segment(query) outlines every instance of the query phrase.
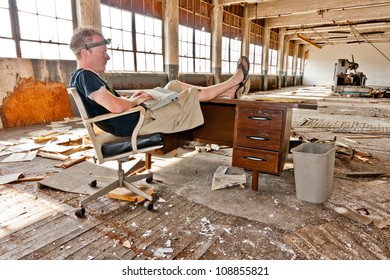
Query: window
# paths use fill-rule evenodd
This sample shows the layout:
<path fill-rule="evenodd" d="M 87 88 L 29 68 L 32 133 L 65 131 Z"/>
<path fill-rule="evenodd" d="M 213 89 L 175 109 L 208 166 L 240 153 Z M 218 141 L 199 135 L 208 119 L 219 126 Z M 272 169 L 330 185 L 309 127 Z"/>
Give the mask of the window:
<path fill-rule="evenodd" d="M 278 52 L 278 51 L 273 49 L 269 49 L 268 69 L 269 71 L 267 72 L 271 75 L 276 75 L 277 73 L 277 64 L 278 58 L 277 60 Z"/>
<path fill-rule="evenodd" d="M 141 1 L 129 0 L 101 0 L 101 4 L 102 30 L 105 37 L 113 39 L 108 47 L 111 58 L 106 67 L 107 70 L 122 71 L 163 71 L 163 48 L 161 10 L 161 0 L 145 0 Z"/>
<path fill-rule="evenodd" d="M 224 10 L 223 15 L 223 26 L 222 49 L 222 73 L 235 73 L 237 66 L 237 61 L 241 55 L 241 28 L 242 18 L 231 12 Z"/>
<path fill-rule="evenodd" d="M 197 30 L 199 29 L 195 30 L 195 72 L 200 72 L 204 73 L 206 72 L 210 72 L 211 66 L 211 54 L 210 56 L 211 48 L 211 36 L 210 32 L 207 32 L 203 30 Z"/>
<path fill-rule="evenodd" d="M 194 72 L 209 73 L 211 70 L 211 35 L 210 31 L 211 25 L 211 20 L 210 16 L 212 8 L 211 1 L 209 0 L 181 0 L 179 3 L 179 71 L 189 73 Z"/>
<path fill-rule="evenodd" d="M 73 60 L 74 56 L 69 49 L 68 45 L 73 32 L 71 4 L 71 0 L 17 0 L 16 5 L 18 13 L 20 32 L 20 42 L 21 56 L 24 58 L 49 59 L 69 59 Z"/>
<path fill-rule="evenodd" d="M 251 22 L 250 27 L 251 28 L 250 35 L 249 55 L 249 59 L 251 64 L 250 71 L 250 73 L 255 74 L 261 74 L 262 68 L 262 54 L 263 50 L 262 46 L 263 36 L 263 28 L 260 24 L 256 22 L 258 20 L 255 20 Z"/>
<path fill-rule="evenodd" d="M 182 25 L 179 25 L 179 71 L 182 72 L 190 73 L 194 72 L 194 68 L 193 57 L 194 57 L 193 50 L 194 45 L 193 44 L 193 29 Z"/>
<path fill-rule="evenodd" d="M 291 56 L 289 55 L 287 59 L 288 59 L 287 62 L 287 75 L 291 75 L 289 76 L 293 75 L 293 56 Z"/>
<path fill-rule="evenodd" d="M 136 47 L 137 71 L 163 71 L 162 39 L 162 20 L 151 17 L 138 14 L 135 14 Z"/>
<path fill-rule="evenodd" d="M 296 75 L 299 76 L 301 75 L 301 65 L 302 61 L 300 57 L 298 57 L 297 60 L 297 62 Z"/>
<path fill-rule="evenodd" d="M 106 67 L 107 70 L 124 70 L 135 71 L 133 46 L 132 41 L 132 12 L 101 4 L 102 31 L 105 37 L 112 39 L 111 44 L 107 46 L 110 57 Z"/>
<path fill-rule="evenodd" d="M 262 45 L 250 44 L 250 48 L 249 59 L 251 63 L 250 71 L 249 72 L 253 74 L 260 74 L 262 70 Z"/>
<path fill-rule="evenodd" d="M 0 17 L 1 21 L 0 36 L 0 41 L 1 57 L 9 57 L 14 58 L 18 55 L 16 55 L 16 50 L 15 41 L 12 37 L 11 20 L 10 15 L 10 11 L 9 7 L 8 0 L 0 0 Z"/>

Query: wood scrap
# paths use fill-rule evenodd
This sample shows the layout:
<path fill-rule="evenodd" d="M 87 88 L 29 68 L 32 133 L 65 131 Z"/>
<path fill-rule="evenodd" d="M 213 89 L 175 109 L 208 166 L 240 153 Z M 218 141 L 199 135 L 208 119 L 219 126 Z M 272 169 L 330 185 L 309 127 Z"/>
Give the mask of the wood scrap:
<path fill-rule="evenodd" d="M 121 188 L 118 188 L 108 193 L 107 196 L 110 198 L 127 201 L 138 203 L 143 202 L 146 198 L 142 196 L 135 193 L 124 187 Z M 152 195 L 154 193 L 154 189 L 151 187 L 144 185 L 142 185 L 138 188 L 142 191 L 148 194 L 148 195 Z"/>
<path fill-rule="evenodd" d="M 67 160 L 62 164 L 58 166 L 58 165 L 55 167 L 60 167 L 64 169 L 68 168 L 78 163 L 85 161 L 88 158 L 85 156 L 81 156 L 77 158 L 70 158 Z"/>
<path fill-rule="evenodd" d="M 385 176 L 388 174 L 385 172 L 351 172 L 344 174 L 348 177 L 372 177 Z"/>
<path fill-rule="evenodd" d="M 51 153 L 47 152 L 39 151 L 37 155 L 44 158 L 48 158 L 53 159 L 60 160 L 64 161 L 69 159 L 69 156 L 58 153 Z"/>
<path fill-rule="evenodd" d="M 383 136 L 367 135 L 350 135 L 346 137 L 343 138 L 354 139 L 372 139 L 383 138 Z"/>
<path fill-rule="evenodd" d="M 24 182 L 35 181 L 39 181 L 44 179 L 48 177 L 49 176 L 51 175 L 43 175 L 43 176 L 27 177 L 20 178 L 16 181 L 19 182 Z"/>

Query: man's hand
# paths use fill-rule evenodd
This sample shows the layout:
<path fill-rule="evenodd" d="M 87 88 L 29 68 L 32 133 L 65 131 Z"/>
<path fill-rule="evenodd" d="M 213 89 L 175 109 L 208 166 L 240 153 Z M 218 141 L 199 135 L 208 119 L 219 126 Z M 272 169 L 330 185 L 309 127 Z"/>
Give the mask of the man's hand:
<path fill-rule="evenodd" d="M 149 94 L 143 91 L 138 91 L 140 92 L 137 92 L 130 97 L 130 100 L 134 102 L 138 105 L 139 105 L 146 101 L 146 100 L 153 99 L 153 97 Z"/>

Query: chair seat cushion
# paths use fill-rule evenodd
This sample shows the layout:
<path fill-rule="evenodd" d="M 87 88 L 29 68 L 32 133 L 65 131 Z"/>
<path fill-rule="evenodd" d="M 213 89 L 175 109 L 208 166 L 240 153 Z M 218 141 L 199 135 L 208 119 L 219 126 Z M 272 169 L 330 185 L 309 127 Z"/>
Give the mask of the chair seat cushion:
<path fill-rule="evenodd" d="M 122 137 L 114 142 L 103 144 L 101 150 L 104 157 L 110 157 L 118 155 L 129 152 L 132 152 L 131 137 Z M 149 147 L 158 146 L 163 144 L 163 139 L 161 133 L 157 133 L 153 134 L 140 136 L 137 139 L 137 149 L 144 149 Z"/>

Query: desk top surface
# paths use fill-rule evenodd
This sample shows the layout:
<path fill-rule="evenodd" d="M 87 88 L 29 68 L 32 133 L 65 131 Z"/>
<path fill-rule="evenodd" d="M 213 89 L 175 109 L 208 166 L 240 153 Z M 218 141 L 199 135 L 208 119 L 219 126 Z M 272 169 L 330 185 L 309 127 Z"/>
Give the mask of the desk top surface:
<path fill-rule="evenodd" d="M 233 105 L 242 104 L 260 104 L 268 106 L 283 108 L 289 108 L 312 109 L 317 109 L 317 100 L 306 99 L 288 98 L 282 98 L 268 97 L 264 96 L 264 97 L 255 96 L 247 95 L 249 96 L 244 96 L 240 99 L 220 98 L 215 98 L 207 103 L 229 104 Z"/>

